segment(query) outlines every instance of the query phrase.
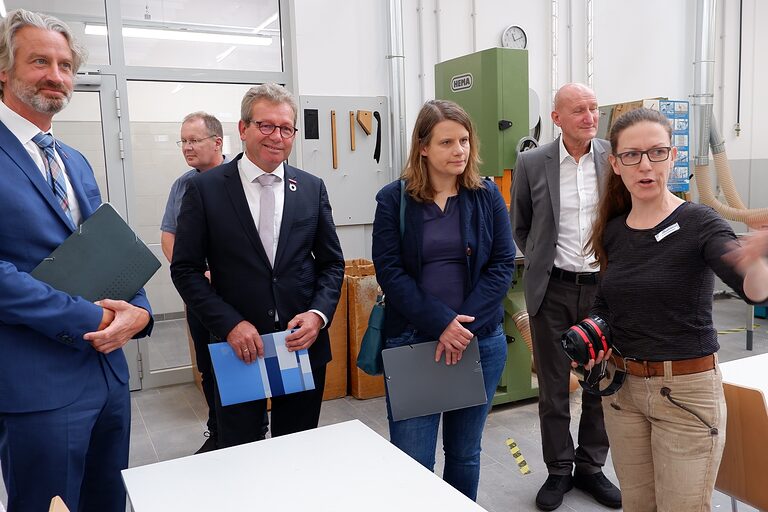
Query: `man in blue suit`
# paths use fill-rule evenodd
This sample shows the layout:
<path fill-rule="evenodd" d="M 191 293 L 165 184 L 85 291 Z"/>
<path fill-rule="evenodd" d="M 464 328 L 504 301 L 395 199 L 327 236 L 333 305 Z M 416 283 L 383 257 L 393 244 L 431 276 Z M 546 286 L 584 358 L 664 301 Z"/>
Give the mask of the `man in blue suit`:
<path fill-rule="evenodd" d="M 344 262 L 325 186 L 321 179 L 284 163 L 291 151 L 296 131 L 297 104 L 291 94 L 278 84 L 266 84 L 250 89 L 242 100 L 239 131 L 246 150 L 229 162 L 191 178 L 178 219 L 171 269 L 172 279 L 183 300 L 213 334 L 228 342 L 240 360 L 251 363 L 265 354 L 260 334 L 292 329 L 297 330 L 285 338 L 288 351 L 307 349 L 315 380 L 315 390 L 272 397 L 272 437 L 314 428 L 318 423 L 325 380 L 326 364 L 332 359 L 327 328 L 339 300 L 344 271 Z M 222 407 L 217 392 L 216 401 L 220 448 L 263 439 L 262 428 L 266 399 Z M 210 270 L 210 282 L 203 276 L 207 264 Z"/>
<path fill-rule="evenodd" d="M 72 94 L 74 76 L 85 56 L 64 23 L 49 16 L 17 9 L 0 22 L 0 170 L 3 182 L 0 191 L 0 462 L 8 497 L 8 512 L 45 511 L 52 496 L 60 495 L 71 510 L 109 512 L 125 511 L 125 494 L 119 473 L 128 463 L 130 412 L 127 365 L 121 347 L 131 338 L 148 334 L 152 325 L 149 305 L 143 290 L 129 302 L 105 299 L 96 304 L 56 290 L 30 276 L 30 272 L 74 231 L 102 202 L 90 165 L 78 151 L 52 138 L 52 117 L 66 106 Z"/>

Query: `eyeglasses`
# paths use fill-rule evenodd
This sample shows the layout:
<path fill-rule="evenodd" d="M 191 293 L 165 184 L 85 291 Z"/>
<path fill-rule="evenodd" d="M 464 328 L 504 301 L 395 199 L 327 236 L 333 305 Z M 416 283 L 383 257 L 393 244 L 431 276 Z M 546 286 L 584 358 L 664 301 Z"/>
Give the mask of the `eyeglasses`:
<path fill-rule="evenodd" d="M 643 151 L 628 151 L 614 155 L 620 160 L 623 165 L 630 166 L 637 165 L 641 162 L 643 154 L 647 156 L 650 162 L 659 162 L 666 161 L 669 157 L 672 147 L 658 147 Z"/>
<path fill-rule="evenodd" d="M 280 135 L 284 138 L 288 139 L 293 137 L 297 131 L 297 128 L 290 126 L 278 126 L 273 124 L 257 121 L 250 120 L 249 123 L 254 124 L 259 130 L 262 134 L 267 135 L 271 135 L 278 128 L 280 132 Z"/>
<path fill-rule="evenodd" d="M 182 139 L 176 142 L 178 147 L 183 148 L 186 144 L 190 144 L 193 148 L 198 146 L 202 141 L 212 138 L 217 137 L 216 135 L 212 135 L 201 139 Z"/>

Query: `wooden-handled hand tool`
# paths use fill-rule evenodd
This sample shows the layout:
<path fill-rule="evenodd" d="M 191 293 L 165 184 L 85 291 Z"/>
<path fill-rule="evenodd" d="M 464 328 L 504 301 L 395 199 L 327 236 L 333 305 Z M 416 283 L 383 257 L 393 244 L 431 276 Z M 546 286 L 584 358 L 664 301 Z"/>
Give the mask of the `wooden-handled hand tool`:
<path fill-rule="evenodd" d="M 351 151 L 355 151 L 355 126 L 354 111 L 349 111 L 349 118 L 350 140 L 350 145 Z"/>
<path fill-rule="evenodd" d="M 357 120 L 361 127 L 368 136 L 372 133 L 372 111 L 357 110 Z"/>

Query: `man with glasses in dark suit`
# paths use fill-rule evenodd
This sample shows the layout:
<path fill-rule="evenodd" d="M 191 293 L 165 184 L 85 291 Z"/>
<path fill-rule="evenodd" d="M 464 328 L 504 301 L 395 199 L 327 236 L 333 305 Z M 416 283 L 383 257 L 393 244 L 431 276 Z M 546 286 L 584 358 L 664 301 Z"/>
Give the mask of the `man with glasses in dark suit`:
<path fill-rule="evenodd" d="M 317 427 L 325 380 L 325 368 L 331 357 L 328 326 L 339 300 L 344 271 L 344 262 L 323 180 L 286 163 L 296 134 L 297 103 L 284 87 L 274 84 L 265 84 L 248 90 L 242 101 L 239 131 L 246 150 L 230 162 L 191 180 L 181 207 L 171 268 L 172 279 L 182 298 L 210 331 L 229 343 L 238 358 L 249 364 L 265 354 L 260 334 L 296 329 L 285 338 L 288 351 L 308 349 L 316 389 L 272 398 L 271 430 L 274 437 Z M 266 399 L 222 407 L 217 393 L 216 401 L 220 448 L 259 440 Z M 210 269 L 210 283 L 203 275 L 207 263 Z"/>

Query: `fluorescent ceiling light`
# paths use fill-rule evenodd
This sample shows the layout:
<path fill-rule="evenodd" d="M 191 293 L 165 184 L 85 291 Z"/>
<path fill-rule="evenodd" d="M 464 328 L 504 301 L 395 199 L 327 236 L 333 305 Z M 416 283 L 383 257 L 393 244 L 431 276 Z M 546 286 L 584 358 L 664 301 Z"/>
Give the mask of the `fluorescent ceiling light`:
<path fill-rule="evenodd" d="M 5 4 L 3 0 L 0 0 L 0 17 L 5 18 L 7 14 L 7 12 Z"/>
<path fill-rule="evenodd" d="M 265 29 L 268 26 L 278 20 L 278 12 L 275 12 L 274 14 L 269 17 L 263 22 L 255 28 L 254 28 L 252 32 L 254 33 L 258 33 Z M 0 0 L 1 3 L 3 1 L 1 0 Z"/>
<path fill-rule="evenodd" d="M 173 30 L 154 28 L 122 27 L 122 33 L 123 37 L 130 38 L 137 38 L 194 42 L 222 43 L 236 45 L 252 45 L 267 46 L 272 44 L 272 38 L 252 35 L 241 35 L 216 33 L 181 30 Z M 105 25 L 87 23 L 85 27 L 85 34 L 92 35 L 107 36 L 107 29 Z"/>
<path fill-rule="evenodd" d="M 220 62 L 227 58 L 232 52 L 236 50 L 237 46 L 233 45 L 226 50 L 222 52 L 215 57 L 216 62 Z"/>

